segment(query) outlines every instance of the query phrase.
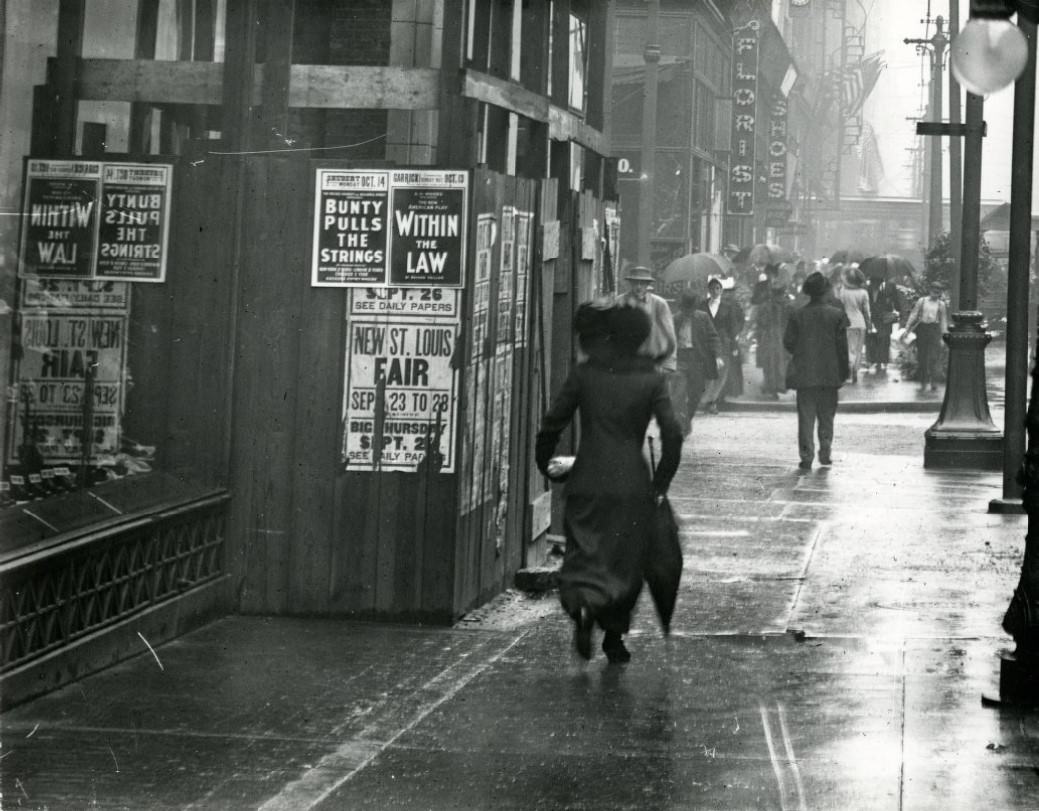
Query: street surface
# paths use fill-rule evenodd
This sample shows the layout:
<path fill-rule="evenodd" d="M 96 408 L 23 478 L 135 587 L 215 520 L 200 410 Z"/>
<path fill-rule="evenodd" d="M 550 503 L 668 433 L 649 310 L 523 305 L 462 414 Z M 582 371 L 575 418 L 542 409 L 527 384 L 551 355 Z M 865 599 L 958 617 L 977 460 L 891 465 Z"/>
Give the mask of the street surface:
<path fill-rule="evenodd" d="M 142 656 L 3 714 L 1 767 L 4 809 L 504 809 L 1039 809 L 1039 715 L 981 706 L 982 693 L 998 695 L 998 651 L 1013 644 L 998 627 L 1019 573 L 1026 518 L 987 514 L 988 500 L 1001 495 L 1001 474 L 923 470 L 923 435 L 934 413 L 838 413 L 833 467 L 798 475 L 794 413 L 734 412 L 697 417 L 671 497 L 681 519 L 686 565 L 673 636 L 663 640 L 645 596 L 629 643 L 634 659 L 627 666 L 609 666 L 600 652 L 587 664 L 571 653 L 570 628 L 554 597 L 508 593 L 451 628 L 396 626 L 333 620 L 229 617 Z"/>

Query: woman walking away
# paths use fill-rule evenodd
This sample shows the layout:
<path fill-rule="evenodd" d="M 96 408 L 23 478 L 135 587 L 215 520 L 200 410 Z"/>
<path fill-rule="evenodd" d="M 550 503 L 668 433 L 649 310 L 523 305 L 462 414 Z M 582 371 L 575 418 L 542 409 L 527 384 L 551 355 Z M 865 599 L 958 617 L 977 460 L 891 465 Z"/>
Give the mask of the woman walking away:
<path fill-rule="evenodd" d="M 929 383 L 931 391 L 936 391 L 940 364 L 942 335 L 948 331 L 948 308 L 942 297 L 943 287 L 940 282 L 931 282 L 927 295 L 918 299 L 908 318 L 902 339 L 904 342 L 911 331 L 915 331 L 917 342 L 917 357 L 921 392 L 926 389 Z"/>
<path fill-rule="evenodd" d="M 540 471 L 551 479 L 566 480 L 564 518 L 566 550 L 559 578 L 560 602 L 575 624 L 574 643 L 580 657 L 590 659 L 593 626 L 597 623 L 605 632 L 602 648 L 611 663 L 624 663 L 631 658 L 623 640 L 643 582 L 642 561 L 653 524 L 656 498 L 666 493 L 680 461 L 682 435 L 669 398 L 665 374 L 654 370 L 654 360 L 636 354 L 650 332 L 649 317 L 639 308 L 618 306 L 600 312 L 598 317 L 587 318 L 587 305 L 581 305 L 575 320 L 579 340 L 589 359 L 575 366 L 545 416 L 536 439 L 535 458 Z M 567 473 L 552 457 L 561 434 L 573 420 L 575 412 L 580 412 L 580 444 L 573 467 Z M 643 453 L 647 427 L 654 416 L 660 429 L 661 460 L 652 475 Z"/>
<path fill-rule="evenodd" d="M 845 272 L 844 284 L 838 295 L 840 301 L 844 308 L 850 325 L 847 329 L 847 337 L 851 377 L 852 383 L 857 383 L 859 367 L 860 367 L 866 334 L 872 329 L 869 295 L 864 288 L 865 276 L 856 266 Z"/>

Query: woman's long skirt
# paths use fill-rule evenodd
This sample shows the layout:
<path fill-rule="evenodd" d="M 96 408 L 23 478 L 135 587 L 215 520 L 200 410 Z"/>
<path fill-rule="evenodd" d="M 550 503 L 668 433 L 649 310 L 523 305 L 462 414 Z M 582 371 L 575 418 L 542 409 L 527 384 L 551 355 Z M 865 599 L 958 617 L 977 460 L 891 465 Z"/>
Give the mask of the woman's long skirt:
<path fill-rule="evenodd" d="M 573 494 L 566 497 L 564 527 L 567 543 L 559 578 L 560 601 L 565 611 L 574 618 L 584 606 L 603 630 L 624 634 L 629 630 L 632 611 L 637 601 L 643 582 L 642 562 L 654 515 L 652 493 L 637 495 L 604 494 L 600 495 Z"/>

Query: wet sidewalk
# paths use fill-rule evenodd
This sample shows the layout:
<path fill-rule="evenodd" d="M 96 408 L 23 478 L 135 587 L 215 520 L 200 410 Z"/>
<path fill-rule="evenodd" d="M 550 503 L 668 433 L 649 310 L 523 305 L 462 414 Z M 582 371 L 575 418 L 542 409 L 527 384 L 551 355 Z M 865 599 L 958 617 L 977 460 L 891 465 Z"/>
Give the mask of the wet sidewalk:
<path fill-rule="evenodd" d="M 981 696 L 997 687 L 997 650 L 1013 643 L 998 628 L 1019 572 L 1026 518 L 986 513 L 986 504 L 1001 491 L 999 474 L 923 470 L 918 448 L 929 414 L 838 414 L 834 466 L 798 475 L 792 414 L 739 412 L 697 421 L 671 495 L 681 518 L 686 570 L 672 637 L 664 640 L 645 601 L 630 640 L 634 660 L 625 667 L 577 660 L 570 651 L 570 629 L 553 596 L 506 595 L 451 628 L 382 625 L 336 620 L 229 617 L 155 650 L 1 715 L 3 808 L 52 809 L 597 809 L 1035 809 L 1039 803 L 1039 715 L 982 707 Z"/>
<path fill-rule="evenodd" d="M 908 412 L 931 413 L 936 417 L 940 411 L 944 396 L 945 384 L 939 384 L 936 390 L 922 390 L 918 382 L 906 379 L 895 364 L 890 364 L 885 371 L 864 367 L 860 370 L 857 382 L 847 382 L 839 391 L 840 409 L 845 412 Z M 791 390 L 771 397 L 762 392 L 762 371 L 751 362 L 743 363 L 744 392 L 741 396 L 727 400 L 720 408 L 730 411 L 796 410 L 795 393 Z M 1005 374 L 1004 347 L 1000 345 L 986 351 L 986 383 L 989 406 L 993 409 L 1003 409 L 1005 390 Z"/>

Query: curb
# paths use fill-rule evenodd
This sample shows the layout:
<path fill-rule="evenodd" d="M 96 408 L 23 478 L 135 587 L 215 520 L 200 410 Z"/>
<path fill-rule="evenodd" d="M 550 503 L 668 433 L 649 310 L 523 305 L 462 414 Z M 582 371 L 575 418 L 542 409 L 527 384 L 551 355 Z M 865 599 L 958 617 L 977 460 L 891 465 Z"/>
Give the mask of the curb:
<path fill-rule="evenodd" d="M 892 412 L 933 413 L 937 416 L 941 409 L 942 401 L 938 400 L 914 401 L 852 401 L 838 402 L 838 411 L 845 413 L 883 413 Z M 796 403 L 783 401 L 756 401 L 741 402 L 727 401 L 719 407 L 719 413 L 740 412 L 754 413 L 759 412 L 796 412 Z"/>

